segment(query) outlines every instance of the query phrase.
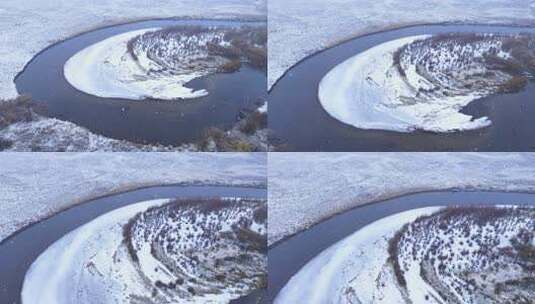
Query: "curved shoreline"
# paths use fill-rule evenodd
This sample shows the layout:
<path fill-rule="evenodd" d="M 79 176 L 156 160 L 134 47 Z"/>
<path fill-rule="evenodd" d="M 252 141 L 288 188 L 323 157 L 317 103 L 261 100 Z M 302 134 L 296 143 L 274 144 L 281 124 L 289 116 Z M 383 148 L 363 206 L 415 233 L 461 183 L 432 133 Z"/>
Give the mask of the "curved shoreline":
<path fill-rule="evenodd" d="M 321 79 L 318 85 L 318 100 L 325 111 L 333 118 L 350 126 L 363 130 L 379 130 L 403 133 L 419 131 L 438 133 L 447 133 L 476 130 L 491 126 L 492 120 L 487 116 L 479 117 L 462 111 L 470 104 L 477 100 L 490 99 L 497 95 L 521 92 L 527 87 L 528 76 L 522 76 L 530 71 L 529 58 L 524 61 L 515 55 L 523 50 L 531 57 L 528 42 L 524 47 L 521 41 L 534 39 L 532 34 L 508 34 L 495 33 L 491 30 L 468 34 L 458 33 L 453 28 L 451 33 L 403 36 L 381 42 L 368 49 L 359 52 L 331 68 Z M 518 62 L 518 72 L 505 69 L 487 59 L 493 57 L 497 61 Z M 526 83 L 514 90 L 505 86 L 512 81 L 520 82 L 519 78 Z M 505 44 L 513 42 L 517 44 L 508 48 Z"/>
<path fill-rule="evenodd" d="M 362 227 L 344 238 L 334 243 L 308 262 L 296 273 L 290 279 L 277 295 L 274 304 L 285 304 L 294 303 L 296 299 L 308 298 L 307 303 L 326 303 L 328 299 L 332 300 L 341 293 L 337 288 L 346 283 L 348 273 L 344 273 L 344 266 L 348 265 L 350 259 L 364 259 L 364 263 L 369 269 L 358 267 L 360 275 L 363 271 L 365 276 L 370 275 L 377 280 L 380 269 L 377 264 L 382 260 L 386 260 L 387 250 L 383 250 L 386 236 L 391 236 L 404 225 L 415 220 L 420 216 L 433 214 L 444 207 L 438 206 L 412 209 L 386 216 Z M 320 269 L 323 275 L 321 279 L 311 279 Z M 362 289 L 367 293 L 372 291 L 371 285 Z M 303 287 L 303 280 L 308 281 L 308 285 Z M 361 282 L 365 285 L 372 282 Z M 323 281 L 326 275 L 328 281 Z M 353 277 L 357 273 L 350 273 Z M 384 243 L 378 245 L 379 241 Z M 360 250 L 360 255 L 356 252 Z"/>
<path fill-rule="evenodd" d="M 521 27 L 528 27 L 535 28 L 535 21 L 523 23 L 515 22 L 508 23 L 506 22 L 503 23 L 499 22 L 491 23 L 465 22 L 458 20 L 460 21 L 432 22 L 410 23 L 388 26 L 382 29 L 367 32 L 364 29 L 363 33 L 358 33 L 349 38 L 343 38 L 305 56 L 289 67 L 268 86 L 268 93 L 274 89 L 279 81 L 290 73 L 293 68 L 310 58 L 316 55 L 324 52 L 350 41 L 372 35 L 379 34 L 395 30 L 405 29 L 422 26 L 445 25 L 443 26 L 452 25 L 481 26 L 498 27 L 502 26 L 523 28 Z"/>
<path fill-rule="evenodd" d="M 269 257 L 272 262 L 270 269 L 270 285 L 273 289 L 269 293 L 269 299 L 273 300 L 294 275 L 298 273 L 307 264 L 325 251 L 358 232 L 364 227 L 372 225 L 377 221 L 395 215 L 414 210 L 432 207 L 450 207 L 455 208 L 486 207 L 507 205 L 522 206 L 535 208 L 535 193 L 514 193 L 497 191 L 489 192 L 474 191 L 448 192 L 435 192 L 410 194 L 375 203 L 371 205 L 362 206 L 338 215 L 296 235 L 275 247 L 270 247 Z"/>
<path fill-rule="evenodd" d="M 469 271 L 463 261 L 469 263 L 483 271 L 493 271 L 478 263 L 478 247 L 473 248 L 470 242 L 474 240 L 487 244 L 487 237 L 497 240 L 501 248 L 507 247 L 510 239 L 524 229 L 529 229 L 534 221 L 529 215 L 535 211 L 533 198 L 524 196 L 490 195 L 467 195 L 463 202 L 463 193 L 455 196 L 430 195 L 403 199 L 407 203 L 413 202 L 414 206 L 399 205 L 391 210 L 384 203 L 376 209 L 368 208 L 360 213 L 352 212 L 339 220 L 338 224 L 334 221 L 325 227 L 313 231 L 289 244 L 275 254 L 277 260 L 281 260 L 283 255 L 290 255 L 289 261 L 294 261 L 299 257 L 304 257 L 304 265 L 289 266 L 291 271 L 274 266 L 277 272 L 276 289 L 284 285 L 278 294 L 275 303 L 292 303 L 294 298 L 308 299 L 306 303 L 323 303 L 330 299 L 334 303 L 345 303 L 355 299 L 368 303 L 397 303 L 407 296 L 417 303 L 422 302 L 426 293 L 437 291 L 444 300 L 444 294 L 440 293 L 442 287 L 452 289 L 452 285 L 426 285 L 420 271 L 427 266 L 411 260 L 427 260 L 429 254 L 435 267 L 445 264 L 436 258 L 443 254 L 456 259 L 450 262 Z M 460 295 L 465 301 L 478 294 L 468 291 Z M 454 245 L 444 244 L 439 241 L 457 238 L 461 240 Z M 487 261 L 495 259 L 495 255 L 482 253 L 481 258 Z M 453 276 L 457 276 L 455 265 L 445 271 Z M 448 275 L 441 272 L 435 274 L 450 283 Z M 323 244 L 318 246 L 308 244 L 312 238 Z M 313 254 L 305 254 L 301 247 L 311 249 Z M 339 226 L 343 232 L 328 233 Z M 326 273 L 321 277 L 317 277 L 318 270 Z M 506 226 L 495 224 L 503 219 Z M 443 228 L 445 223 L 451 224 L 450 229 Z M 489 224 L 489 230 L 480 231 Z M 341 228 L 347 225 L 352 226 L 346 230 Z M 374 280 L 366 282 L 367 277 Z M 469 227 L 473 230 L 462 230 Z M 463 235 L 459 231 L 469 233 Z"/>
<path fill-rule="evenodd" d="M 216 187 L 227 188 L 231 187 L 263 190 L 268 186 L 264 183 L 244 183 L 240 184 L 210 183 L 204 183 L 201 181 L 196 182 L 172 183 L 143 183 L 135 185 L 131 185 L 123 186 L 113 191 L 100 195 L 90 196 L 77 200 L 70 205 L 47 215 L 47 216 L 34 221 L 30 221 L 25 225 L 6 237 L 0 240 L 0 246 L 7 242 L 11 239 L 15 237 L 20 233 L 41 221 L 49 219 L 60 213 L 93 201 L 110 197 L 153 188 L 156 187 Z"/>
<path fill-rule="evenodd" d="M 203 249 L 212 254 L 211 258 L 218 259 L 218 252 L 225 256 L 225 250 L 216 244 L 220 241 L 204 234 L 209 231 L 216 235 L 233 229 L 231 224 L 241 225 L 265 236 L 265 227 L 256 229 L 253 224 L 242 223 L 243 218 L 252 220 L 253 213 L 265 204 L 261 191 L 245 193 L 243 188 L 226 188 L 222 190 L 204 187 L 194 191 L 186 190 L 182 197 L 177 187 L 176 199 L 141 199 L 104 212 L 98 211 L 98 216 L 72 230 L 54 242 L 33 261 L 25 276 L 22 291 L 22 303 L 38 302 L 44 298 L 49 302 L 61 302 L 70 303 L 76 299 L 89 304 L 98 299 L 121 303 L 132 297 L 140 297 L 150 294 L 155 284 L 163 293 L 154 298 L 174 299 L 211 299 L 230 302 L 247 294 L 253 289 L 254 277 L 249 277 L 253 281 L 242 279 L 247 288 L 235 284 L 215 281 L 210 271 L 188 259 L 189 255 L 180 250 Z M 166 288 L 157 283 L 174 284 L 175 280 L 183 282 L 189 278 L 197 278 L 189 286 L 199 287 L 201 291 L 190 296 L 183 285 L 175 293 L 166 294 Z M 69 218 L 76 219 L 76 213 L 82 213 L 84 209 L 77 209 Z M 60 256 L 62 262 L 54 266 L 52 262 Z M 61 225 L 65 220 L 60 217 L 53 222 Z M 62 288 L 76 278 L 69 289 Z M 154 252 L 154 246 L 158 246 L 163 251 Z M 217 242 L 207 244 L 207 240 Z M 173 261 L 167 260 L 162 256 L 166 256 Z M 226 244 L 224 237 L 220 242 Z M 174 268 L 179 263 L 182 267 Z M 189 225 L 194 227 L 192 233 Z M 168 238 L 179 238 L 172 241 Z M 35 252 L 35 248 L 27 248 Z M 241 251 L 235 251 L 236 256 Z M 259 271 L 264 268 L 254 268 Z"/>
<path fill-rule="evenodd" d="M 108 100 L 112 99 L 125 100 L 200 101 L 212 92 L 207 86 L 192 87 L 187 85 L 216 74 L 239 72 L 243 63 L 248 63 L 247 48 L 255 48 L 257 43 L 251 36 L 265 33 L 265 24 L 234 21 L 230 22 L 173 20 L 172 23 L 157 23 L 153 20 L 151 25 L 147 22 L 134 24 L 137 28 L 118 27 L 112 28 L 109 34 L 81 44 L 73 53 L 69 53 L 62 66 L 64 79 L 79 92 Z M 266 52 L 265 46 L 266 40 L 258 41 L 258 47 L 262 52 Z M 99 33 L 104 31 L 100 29 L 91 33 Z M 61 45 L 67 48 L 69 41 Z M 264 62 L 265 56 L 258 60 Z M 240 38 L 231 38 L 235 34 Z M 244 46 L 238 45 L 238 39 Z M 211 48 L 223 48 L 215 51 Z M 240 54 L 231 55 L 232 51 Z M 235 67 L 228 68 L 229 64 Z"/>
<path fill-rule="evenodd" d="M 413 195 L 439 193 L 454 193 L 458 192 L 475 193 L 481 192 L 491 194 L 495 193 L 518 194 L 528 194 L 530 195 L 535 194 L 535 189 L 531 190 L 516 190 L 511 191 L 498 188 L 489 187 L 489 188 L 480 187 L 482 188 L 460 187 L 450 187 L 452 188 L 431 189 L 431 188 L 424 190 L 408 190 L 405 192 L 402 191 L 387 195 L 382 196 L 376 199 L 362 203 L 357 204 L 348 208 L 339 210 L 331 214 L 324 217 L 312 224 L 308 225 L 304 228 L 300 230 L 282 237 L 271 243 L 269 243 L 269 237 L 268 240 L 268 248 L 270 249 L 274 248 L 299 234 L 345 213 L 357 210 L 364 207 L 368 207 L 372 205 Z"/>
<path fill-rule="evenodd" d="M 120 193 L 102 198 L 98 198 L 56 214 L 51 218 L 43 220 L 10 237 L 8 241 L 0 244 L 0 250 L 8 263 L 2 265 L 2 278 L 7 288 L 0 288 L 0 294 L 16 303 L 21 303 L 15 300 L 20 299 L 19 291 L 21 287 L 26 271 L 38 256 L 47 248 L 70 232 L 75 230 L 110 212 L 116 211 L 122 208 L 145 202 L 164 201 L 195 200 L 199 199 L 209 201 L 213 198 L 229 198 L 238 197 L 253 201 L 265 201 L 267 194 L 266 190 L 261 188 L 222 186 L 171 186 L 157 186 Z"/>
<path fill-rule="evenodd" d="M 13 81 L 14 85 L 17 79 L 26 69 L 29 64 L 37 57 L 49 49 L 71 39 L 99 30 L 143 22 L 158 21 L 197 21 L 201 22 L 204 21 L 239 22 L 248 23 L 267 22 L 267 19 L 260 17 L 255 18 L 252 14 L 249 18 L 212 18 L 190 17 L 180 17 L 158 18 L 136 18 L 123 22 L 107 22 L 101 25 L 95 26 L 83 31 L 78 32 L 68 37 L 57 40 L 52 43 L 35 54 L 14 77 Z"/>
<path fill-rule="evenodd" d="M 40 122 L 22 123 L 3 130 L 1 136 L 14 143 L 10 149 L 14 151 L 27 151 L 31 149 L 49 151 L 67 150 L 72 151 L 101 150 L 131 151 L 144 150 L 161 151 L 165 150 L 186 151 L 196 151 L 213 149 L 232 150 L 230 146 L 203 146 L 205 138 L 203 130 L 210 127 L 217 127 L 222 130 L 236 130 L 226 136 L 225 141 L 245 141 L 249 149 L 265 150 L 265 130 L 250 136 L 240 131 L 242 122 L 236 120 L 237 112 L 254 107 L 259 100 L 265 98 L 265 74 L 249 64 L 243 64 L 239 70 L 232 73 L 214 73 L 187 83 L 188 90 L 200 91 L 209 87 L 211 94 L 198 99 L 157 100 L 144 98 L 138 102 L 124 98 L 103 98 L 81 91 L 66 79 L 64 69 L 65 62 L 87 47 L 107 38 L 133 31 L 156 27 L 217 27 L 224 31 L 251 28 L 255 31 L 264 31 L 265 23 L 254 21 L 249 22 L 196 19 L 192 21 L 163 19 L 166 21 L 148 21 L 104 28 L 70 39 L 50 48 L 36 57 L 17 78 L 16 85 L 20 92 L 29 92 L 35 100 L 40 100 L 47 109 L 46 117 L 59 120 L 44 119 Z M 107 79 L 117 79 L 118 88 L 134 87 L 136 95 L 139 87 L 149 87 L 161 92 L 156 81 L 137 81 L 132 84 L 123 81 L 133 77 L 120 71 L 117 76 L 103 77 Z M 99 88 L 117 88 L 96 77 L 85 77 Z M 44 85 L 35 79 L 35 74 L 47 78 L 50 85 Z M 156 79 L 176 77 L 158 73 L 147 78 Z M 137 75 L 145 75 L 129 62 L 128 67 Z M 103 63 L 99 73 L 114 67 Z M 167 88 L 175 92 L 174 86 L 165 81 Z M 72 122 L 80 127 L 67 127 Z"/>
<path fill-rule="evenodd" d="M 474 100 L 459 112 L 475 117 L 488 117 L 493 123 L 487 127 L 459 132 L 436 132 L 417 130 L 410 133 L 379 130 L 366 130 L 342 123 L 326 113 L 318 98 L 318 84 L 331 68 L 353 55 L 361 53 L 384 42 L 414 35 L 457 33 L 461 35 L 472 33 L 516 34 L 520 33 L 533 34 L 535 27 L 501 27 L 452 25 L 412 26 L 407 29 L 395 30 L 350 41 L 309 58 L 304 62 L 292 69 L 290 74 L 279 83 L 277 88 L 270 93 L 270 126 L 281 141 L 288 145 L 287 151 L 362 152 L 387 151 L 418 152 L 438 151 L 445 152 L 456 151 L 460 152 L 467 151 L 531 151 L 533 146 L 530 135 L 535 127 L 529 123 L 529 114 L 523 115 L 522 110 L 530 114 L 535 108 L 529 101 L 529 97 L 535 87 L 532 82 L 528 82 L 524 89 L 510 94 L 493 94 L 481 99 Z M 424 93 L 418 99 L 435 94 L 439 96 L 438 92 Z M 307 117 L 314 117 L 316 123 L 309 126 Z M 509 117 L 519 117 L 513 121 Z"/>

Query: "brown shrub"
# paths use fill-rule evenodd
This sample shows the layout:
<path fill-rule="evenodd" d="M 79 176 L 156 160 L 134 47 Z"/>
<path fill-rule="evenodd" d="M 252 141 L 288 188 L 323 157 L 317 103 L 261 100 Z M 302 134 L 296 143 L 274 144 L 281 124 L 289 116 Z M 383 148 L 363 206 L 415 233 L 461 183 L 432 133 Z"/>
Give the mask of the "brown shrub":
<path fill-rule="evenodd" d="M 400 286 L 405 287 L 407 283 L 404 277 L 404 274 L 399 263 L 398 257 L 399 251 L 399 245 L 404 233 L 409 225 L 407 224 L 396 232 L 393 237 L 389 240 L 388 245 L 388 249 L 389 256 L 388 261 L 393 265 L 394 274 Z"/>
<path fill-rule="evenodd" d="M 248 60 L 251 65 L 258 68 L 265 68 L 267 65 L 267 49 L 265 48 L 251 47 L 245 47 L 244 50 L 245 56 Z"/>
<path fill-rule="evenodd" d="M 201 150 L 206 150 L 211 140 L 214 142 L 218 151 L 225 152 L 229 151 L 234 152 L 254 152 L 255 147 L 251 144 L 229 136 L 222 130 L 215 127 L 213 127 L 205 130 L 205 131 L 200 141 L 198 141 L 198 145 Z"/>
<path fill-rule="evenodd" d="M 237 59 L 233 59 L 229 61 L 220 66 L 219 65 L 218 72 L 225 73 L 232 73 L 238 71 L 241 67 L 241 61 Z"/>
<path fill-rule="evenodd" d="M 255 111 L 252 113 L 247 117 L 245 122 L 240 128 L 241 131 L 247 134 L 254 134 L 257 130 L 267 128 L 267 114 L 265 113 L 261 113 L 257 111 Z"/>
<path fill-rule="evenodd" d="M 525 88 L 528 83 L 528 79 L 526 77 L 522 76 L 513 76 L 510 80 L 500 86 L 499 91 L 501 93 L 515 93 L 520 91 Z"/>
<path fill-rule="evenodd" d="M 12 100 L 0 100 L 0 128 L 4 128 L 11 124 L 22 121 L 31 121 L 34 117 L 33 113 L 43 114 L 46 113 L 46 107 L 42 104 L 32 101 L 31 97 L 27 95 L 22 95 Z"/>
<path fill-rule="evenodd" d="M 12 141 L 0 138 L 0 151 L 2 151 L 11 148 L 13 146 L 13 142 Z"/>

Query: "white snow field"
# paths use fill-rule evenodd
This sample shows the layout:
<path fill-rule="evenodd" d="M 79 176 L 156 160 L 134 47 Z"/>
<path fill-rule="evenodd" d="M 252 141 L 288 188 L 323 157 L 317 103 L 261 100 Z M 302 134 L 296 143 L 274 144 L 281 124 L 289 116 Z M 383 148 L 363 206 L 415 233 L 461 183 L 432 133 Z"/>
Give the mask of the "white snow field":
<path fill-rule="evenodd" d="M 194 152 L 199 150 L 194 144 L 185 144 L 176 147 L 159 145 L 146 145 L 133 143 L 125 140 L 120 140 L 109 138 L 93 133 L 87 129 L 70 122 L 52 118 L 40 117 L 32 122 L 18 122 L 0 130 L 0 139 L 11 141 L 14 144 L 2 152 L 56 152 L 60 151 L 71 152 L 77 152 L 81 151 L 88 152 L 125 152 L 129 151 L 136 152 Z"/>
<path fill-rule="evenodd" d="M 265 220 L 261 223 L 255 221 L 253 214 L 265 205 L 265 201 L 236 198 L 219 198 L 221 199 L 160 200 L 145 201 L 111 211 L 74 230 L 51 245 L 35 260 L 26 274 L 22 291 L 23 304 L 42 303 L 126 303 L 134 301 L 157 303 L 226 303 L 246 295 L 258 287 L 260 276 L 266 276 L 267 256 L 257 250 L 243 249 L 247 243 L 235 235 L 241 229 L 266 237 Z"/>
<path fill-rule="evenodd" d="M 419 127 L 428 127 L 421 123 L 432 121 L 423 115 L 418 115 L 421 110 L 435 114 L 444 114 L 439 111 L 445 107 L 441 104 L 431 105 L 416 104 L 411 107 L 395 107 L 400 95 L 405 93 L 407 87 L 393 65 L 393 55 L 401 47 L 419 39 L 427 38 L 427 36 L 413 36 L 387 42 L 372 48 L 349 59 L 333 68 L 321 81 L 319 85 L 318 96 L 323 108 L 333 117 L 342 122 L 363 129 L 381 129 L 395 131 L 407 132 Z"/>
<path fill-rule="evenodd" d="M 469 190 L 520 192 L 535 192 L 535 171 L 533 167 L 535 155 L 528 153 L 365 153 L 307 153 L 303 154 L 285 153 L 273 153 L 269 154 L 268 186 L 269 198 L 268 241 L 271 245 L 284 238 L 300 232 L 325 219 L 363 204 L 418 192 L 454 189 Z"/>
<path fill-rule="evenodd" d="M 413 1 L 395 0 L 376 1 L 372 0 L 335 0 L 331 1 L 317 0 L 270 0 L 268 8 L 269 24 L 268 87 L 271 88 L 276 81 L 290 68 L 304 58 L 319 51 L 351 38 L 366 34 L 408 25 L 453 22 L 488 24 L 535 25 L 535 0 L 477 0 L 473 1 L 455 0 L 417 0 Z"/>
<path fill-rule="evenodd" d="M 26 304 L 39 303 L 87 303 L 91 301 L 101 303 L 117 303 L 117 301 L 103 291 L 119 292 L 122 284 L 125 289 L 137 279 L 136 270 L 128 262 L 121 265 L 124 267 L 128 265 L 130 269 L 113 269 L 113 259 L 127 259 L 126 250 L 122 248 L 122 230 L 124 225 L 137 214 L 145 211 L 149 208 L 161 205 L 169 200 L 154 200 L 139 203 L 120 208 L 103 215 L 73 231 L 54 243 L 48 248 L 35 260 L 25 276 L 22 293 L 22 302 Z M 83 286 L 85 290 L 81 291 L 73 285 L 73 281 Z M 118 275 L 123 277 L 123 282 L 113 282 L 111 278 L 116 279 Z M 117 285 L 105 284 L 104 276 Z M 95 274 L 101 275 L 100 280 Z"/>
<path fill-rule="evenodd" d="M 202 184 L 247 186 L 252 185 L 264 186 L 266 182 L 266 155 L 262 153 L 127 153 L 13 153 L 0 153 L 0 241 L 22 228 L 48 217 L 69 207 L 96 197 L 146 186 L 173 184 Z"/>
<path fill-rule="evenodd" d="M 533 279 L 532 258 L 524 253 L 534 249 L 533 226 L 535 222 L 533 216 L 535 209 L 528 207 L 493 206 L 489 207 L 431 207 L 411 210 L 388 216 L 364 227 L 320 253 L 295 274 L 277 296 L 275 303 L 280 304 L 303 302 L 312 304 L 357 303 L 368 304 L 385 303 L 465 303 L 469 304 L 484 303 L 529 302 L 534 293 L 528 282 Z"/>
<path fill-rule="evenodd" d="M 309 262 L 295 274 L 280 292 L 275 300 L 275 304 L 305 303 L 310 304 L 359 303 L 404 303 L 403 299 L 396 286 L 393 286 L 392 274 L 386 273 L 384 267 L 388 258 L 388 240 L 404 225 L 413 221 L 420 216 L 429 215 L 441 209 L 437 207 L 430 207 L 407 211 L 383 218 L 364 227 L 320 253 Z M 355 289 L 355 293 L 358 294 L 358 302 L 351 302 L 351 294 L 345 294 L 351 287 Z M 381 275 L 386 276 L 380 281 L 392 283 L 378 290 L 376 281 Z"/>
<path fill-rule="evenodd" d="M 165 75 L 155 78 L 151 78 L 146 75 L 147 68 L 141 66 L 139 62 L 147 62 L 150 70 L 151 60 L 145 56 L 138 61 L 134 60 L 127 51 L 127 45 L 130 40 L 145 33 L 159 30 L 159 28 L 149 28 L 141 30 L 128 32 L 114 36 L 87 47 L 76 54 L 65 63 L 64 73 L 67 80 L 74 88 L 89 94 L 106 98 L 121 98 L 138 100 L 146 98 L 164 99 L 191 98 L 206 96 L 208 92 L 204 90 L 195 91 L 183 85 L 203 74 L 171 75 Z"/>
<path fill-rule="evenodd" d="M 80 33 L 105 26 L 144 19 L 179 17 L 212 18 L 266 18 L 267 5 L 265 0 L 207 0 L 203 1 L 189 0 L 170 1 L 166 0 L 119 0 L 115 1 L 99 0 L 89 2 L 81 0 L 1 0 L 0 5 L 0 25 L 2 32 L 0 39 L 0 92 L 0 99 L 8 99 L 16 97 L 21 92 L 17 92 L 14 83 L 14 78 L 36 54 L 51 44 L 63 40 Z"/>

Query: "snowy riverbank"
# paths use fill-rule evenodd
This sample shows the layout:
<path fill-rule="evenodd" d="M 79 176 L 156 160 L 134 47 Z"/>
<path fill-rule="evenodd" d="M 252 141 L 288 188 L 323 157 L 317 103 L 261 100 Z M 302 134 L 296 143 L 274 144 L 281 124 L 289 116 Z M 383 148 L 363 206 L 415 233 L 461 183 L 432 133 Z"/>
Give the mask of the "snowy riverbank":
<path fill-rule="evenodd" d="M 271 88 L 276 81 L 295 64 L 306 57 L 342 41 L 366 34 L 403 26 L 434 23 L 457 22 L 467 23 L 486 24 L 534 25 L 535 1 L 531 0 L 510 1 L 500 0 L 490 2 L 481 0 L 467 2 L 460 0 L 403 1 L 399 0 L 378 1 L 364 0 L 359 1 L 343 0 L 334 1 L 312 0 L 295 0 L 291 1 L 273 0 L 269 2 L 269 59 L 268 87 Z"/>
<path fill-rule="evenodd" d="M 428 215 L 440 209 L 431 207 L 404 212 L 383 218 L 361 229 L 339 242 L 328 248 L 309 262 L 296 274 L 292 278 L 281 291 L 275 300 L 275 304 L 284 304 L 295 303 L 300 300 L 310 304 L 331 303 L 351 303 L 356 299 L 360 303 L 401 303 L 402 298 L 398 297 L 397 288 L 393 286 L 394 278 L 384 269 L 388 256 L 388 240 L 404 225 L 413 221 L 420 216 Z M 381 290 L 376 289 L 377 280 L 384 283 L 390 283 Z M 319 271 L 323 272 L 321 277 L 315 275 Z M 353 289 L 353 293 L 347 291 Z"/>
<path fill-rule="evenodd" d="M 233 18 L 249 18 L 266 19 L 266 2 L 262 0 L 254 0 L 237 2 L 229 0 L 217 1 L 211 0 L 202 2 L 190 0 L 172 1 L 144 1 L 122 0 L 112 2 L 103 0 L 92 1 L 89 7 L 85 1 L 77 0 L 53 0 L 49 1 L 29 0 L 22 1 L 10 0 L 0 2 L 0 26 L 3 30 L 1 39 L 0 52 L 0 99 L 8 99 L 16 97 L 21 92 L 17 92 L 14 83 L 14 78 L 36 54 L 51 44 L 89 30 L 110 25 L 144 19 L 159 18 L 186 17 L 226 19 Z"/>
<path fill-rule="evenodd" d="M 366 226 L 328 248 L 314 258 L 295 274 L 274 302 L 279 304 L 294 303 L 299 300 L 309 303 L 425 303 L 479 303 L 483 300 L 498 303 L 513 301 L 524 302 L 533 297 L 533 292 L 527 283 L 533 275 L 532 260 L 527 252 L 533 251 L 533 214 L 535 210 L 531 207 L 491 206 L 473 206 L 469 207 L 430 207 L 410 210 L 385 217 Z M 322 272 L 322 277 L 316 276 L 317 272 Z"/>
<path fill-rule="evenodd" d="M 149 293 L 157 303 L 180 301 L 186 303 L 212 302 L 225 303 L 243 296 L 258 288 L 267 274 L 267 256 L 259 250 L 243 248 L 253 248 L 265 246 L 248 240 L 242 240 L 238 235 L 244 231 L 265 240 L 266 232 L 265 215 L 261 216 L 262 222 L 256 222 L 256 212 L 265 212 L 265 200 L 253 200 L 238 198 L 221 198 L 219 199 L 155 200 L 142 202 L 117 209 L 103 215 L 71 232 L 53 244 L 35 260 L 25 278 L 22 296 L 23 303 L 38 303 L 45 301 L 52 303 L 92 303 L 96 302 L 115 303 L 124 303 L 132 299 L 144 299 Z M 59 256 L 61 261 L 60 265 L 55 264 Z"/>
<path fill-rule="evenodd" d="M 492 122 L 486 117 L 475 118 L 460 111 L 472 101 L 488 96 L 521 90 L 529 80 L 525 75 L 533 73 L 532 56 L 529 46 L 534 36 L 528 35 L 472 34 L 450 33 L 452 34 L 411 36 L 383 43 L 354 56 L 336 66 L 324 76 L 319 85 L 319 99 L 323 107 L 331 116 L 344 123 L 363 129 L 375 129 L 402 132 L 421 130 L 436 132 L 448 132 L 470 130 L 489 126 Z M 523 54 L 523 58 L 518 58 L 517 54 Z"/>
<path fill-rule="evenodd" d="M 252 63 L 265 66 L 266 39 L 259 39 L 254 37 L 265 37 L 265 27 L 253 28 L 244 27 L 202 26 L 176 26 L 165 28 L 149 28 L 127 32 L 113 36 L 86 47 L 67 60 L 64 66 L 65 77 L 72 86 L 81 91 L 98 97 L 140 100 L 144 99 L 177 100 L 199 98 L 210 94 L 208 88 L 193 89 L 186 86 L 192 80 L 218 73 L 235 73 L 243 61 L 247 62 L 253 50 L 256 61 Z"/>
<path fill-rule="evenodd" d="M 226 153 L 218 154 L 192 153 L 150 153 L 111 153 L 107 154 L 97 153 L 46 153 L 41 154 L 9 153 L 1 153 L 0 158 L 0 195 L 3 199 L 0 208 L 0 241 L 4 239 L 19 229 L 52 215 L 62 210 L 95 197 L 151 185 L 180 184 L 202 184 L 248 186 L 249 185 L 266 185 L 266 155 L 262 153 Z"/>
<path fill-rule="evenodd" d="M 471 189 L 512 192 L 535 192 L 535 173 L 533 169 L 534 155 L 523 153 L 418 153 L 417 157 L 411 153 L 334 153 L 311 153 L 295 155 L 291 153 L 277 153 L 269 155 L 269 231 L 268 240 L 270 245 L 299 232 L 327 218 L 360 205 L 416 192 L 452 189 Z"/>

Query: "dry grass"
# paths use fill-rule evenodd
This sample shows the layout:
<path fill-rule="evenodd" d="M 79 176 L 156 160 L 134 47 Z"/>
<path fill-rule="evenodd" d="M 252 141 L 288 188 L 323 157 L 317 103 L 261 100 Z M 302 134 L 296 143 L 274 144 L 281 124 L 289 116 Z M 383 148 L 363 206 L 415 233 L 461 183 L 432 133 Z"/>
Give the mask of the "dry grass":
<path fill-rule="evenodd" d="M 8 126 L 14 123 L 24 121 L 28 122 L 34 119 L 34 113 L 42 114 L 46 113 L 46 108 L 41 104 L 37 103 L 32 100 L 30 96 L 26 95 L 22 95 L 12 100 L 0 100 L 0 129 Z"/>
<path fill-rule="evenodd" d="M 203 151 L 207 151 L 212 142 L 214 143 L 217 151 L 224 152 L 254 152 L 255 148 L 252 144 L 230 136 L 222 130 L 216 127 L 212 127 L 205 130 L 201 139 L 197 143 L 199 149 Z"/>
<path fill-rule="evenodd" d="M 500 86 L 499 91 L 501 93 L 514 93 L 519 92 L 524 89 L 527 85 L 528 81 L 527 77 L 521 76 L 513 76 L 510 80 Z"/>
<path fill-rule="evenodd" d="M 3 151 L 12 147 L 13 146 L 13 142 L 5 139 L 0 138 L 0 151 Z"/>
<path fill-rule="evenodd" d="M 246 119 L 244 124 L 240 127 L 240 130 L 246 134 L 250 134 L 249 135 L 253 134 L 258 130 L 267 128 L 267 113 L 261 113 L 257 111 L 255 111 L 249 115 Z"/>
<path fill-rule="evenodd" d="M 225 63 L 218 68 L 218 72 L 223 73 L 232 73 L 238 71 L 241 67 L 241 61 L 237 59 L 233 59 Z"/>

